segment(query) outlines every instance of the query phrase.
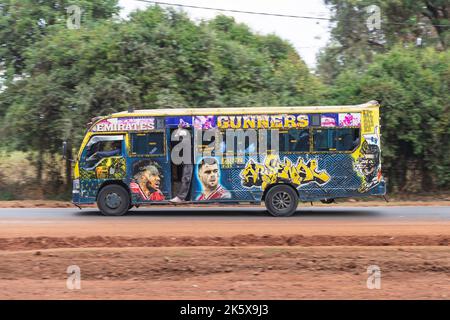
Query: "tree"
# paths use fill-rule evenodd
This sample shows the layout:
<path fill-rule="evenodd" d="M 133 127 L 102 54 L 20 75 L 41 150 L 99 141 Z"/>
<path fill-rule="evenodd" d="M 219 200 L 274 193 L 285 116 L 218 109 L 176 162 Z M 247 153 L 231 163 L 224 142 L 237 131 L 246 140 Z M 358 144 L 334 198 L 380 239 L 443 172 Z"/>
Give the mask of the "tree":
<path fill-rule="evenodd" d="M 450 6 L 447 0 L 380 0 L 376 1 L 368 0 L 355 1 L 345 0 L 324 0 L 332 8 L 334 24 L 331 34 L 330 44 L 318 54 L 318 73 L 325 82 L 331 84 L 342 71 L 351 68 L 362 71 L 373 61 L 374 55 L 387 52 L 395 45 L 400 44 L 411 47 L 415 46 L 419 40 L 422 47 L 430 46 L 442 50 L 447 48 L 450 35 L 450 23 L 449 18 Z M 374 5 L 378 7 L 381 19 L 380 28 L 369 29 L 367 24 L 371 25 L 371 17 L 376 15 L 370 8 Z"/>
<path fill-rule="evenodd" d="M 26 65 L 24 53 L 29 47 L 39 41 L 57 27 L 62 28 L 66 28 L 66 22 L 68 18 L 67 8 L 72 5 L 77 5 L 82 9 L 81 24 L 88 24 L 94 21 L 110 18 L 119 11 L 118 0 L 51 0 L 41 1 L 37 4 L 35 0 L 2 0 L 0 3 L 0 45 L 0 64 L 7 71 L 6 76 L 9 80 L 13 79 L 15 75 L 21 75 Z"/>
<path fill-rule="evenodd" d="M 352 104 L 356 102 L 377 99 L 381 100 L 383 165 L 389 179 L 389 186 L 392 190 L 403 191 L 429 191 L 439 188 L 444 189 L 450 187 L 450 89 L 450 55 L 449 51 L 439 52 L 432 48 L 422 49 L 414 49 L 398 47 L 394 47 L 390 52 L 383 55 L 377 55 L 364 74 L 351 70 L 342 72 L 337 78 L 334 86 L 330 93 L 330 103 L 343 104 Z"/>

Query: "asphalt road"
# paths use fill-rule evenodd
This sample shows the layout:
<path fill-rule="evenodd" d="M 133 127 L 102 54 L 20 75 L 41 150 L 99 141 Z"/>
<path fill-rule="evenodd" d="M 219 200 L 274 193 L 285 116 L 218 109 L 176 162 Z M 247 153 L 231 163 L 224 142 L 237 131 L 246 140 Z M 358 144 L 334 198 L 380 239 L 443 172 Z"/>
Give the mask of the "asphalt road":
<path fill-rule="evenodd" d="M 97 209 L 91 208 L 80 210 L 76 208 L 0 208 L 0 224 L 7 223 L 61 221 L 68 221 L 72 220 L 84 222 L 102 219 L 109 222 L 110 219 L 126 221 L 137 221 L 142 220 L 148 222 L 155 221 L 198 220 L 256 221 L 272 219 L 293 220 L 297 221 L 302 220 L 334 220 L 358 222 L 375 221 L 379 222 L 388 221 L 450 221 L 450 206 L 436 206 L 422 207 L 418 206 L 392 207 L 301 207 L 293 216 L 286 218 L 275 218 L 270 216 L 263 207 L 222 207 L 218 208 L 210 207 L 187 208 L 179 207 L 162 207 L 152 207 L 133 209 L 125 216 L 117 217 L 104 217 Z"/>

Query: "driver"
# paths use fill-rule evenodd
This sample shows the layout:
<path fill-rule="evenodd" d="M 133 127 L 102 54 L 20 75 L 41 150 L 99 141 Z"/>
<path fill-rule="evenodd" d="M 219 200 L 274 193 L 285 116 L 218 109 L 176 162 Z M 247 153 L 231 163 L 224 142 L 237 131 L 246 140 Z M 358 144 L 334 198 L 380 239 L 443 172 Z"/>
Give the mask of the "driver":
<path fill-rule="evenodd" d="M 111 145 L 111 150 L 101 151 L 97 151 L 92 154 L 93 155 L 88 156 L 86 160 L 88 163 L 93 161 L 96 162 L 97 160 L 109 157 L 117 156 L 121 155 L 122 143 L 121 141 L 113 141 Z M 102 149 L 104 148 L 100 147 L 98 148 Z"/>
<path fill-rule="evenodd" d="M 107 151 L 99 151 L 95 153 L 96 157 L 98 158 L 102 158 L 116 156 L 121 154 L 121 150 L 122 142 L 120 141 L 113 141 L 112 145 L 111 146 L 111 150 Z"/>

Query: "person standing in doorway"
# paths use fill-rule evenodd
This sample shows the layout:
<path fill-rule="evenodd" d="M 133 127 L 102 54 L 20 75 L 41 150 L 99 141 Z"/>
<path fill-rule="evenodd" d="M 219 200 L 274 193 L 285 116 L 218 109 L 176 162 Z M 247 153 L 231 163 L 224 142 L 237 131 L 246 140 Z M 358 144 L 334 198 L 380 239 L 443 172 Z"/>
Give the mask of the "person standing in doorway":
<path fill-rule="evenodd" d="M 178 203 L 186 201 L 189 193 L 193 174 L 193 168 L 192 153 L 187 161 L 183 160 L 182 163 L 182 175 L 180 188 L 179 188 L 175 197 L 169 201 L 173 203 Z M 190 125 L 181 120 L 177 128 L 172 135 L 175 141 L 180 141 L 183 139 L 189 139 L 191 142 L 190 131 L 187 129 Z"/>

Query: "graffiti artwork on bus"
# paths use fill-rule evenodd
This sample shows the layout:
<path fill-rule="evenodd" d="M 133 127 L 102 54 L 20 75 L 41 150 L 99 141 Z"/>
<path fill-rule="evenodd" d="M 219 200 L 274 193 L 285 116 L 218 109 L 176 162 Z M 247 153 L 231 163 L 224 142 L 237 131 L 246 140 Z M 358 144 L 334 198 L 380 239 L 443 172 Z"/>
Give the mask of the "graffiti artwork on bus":
<path fill-rule="evenodd" d="M 101 160 L 94 166 L 90 168 L 80 168 L 80 175 L 82 179 L 121 179 L 125 177 L 126 173 L 126 160 L 122 157 L 108 157 Z"/>
<path fill-rule="evenodd" d="M 291 160 L 285 157 L 282 163 L 277 155 L 268 155 L 263 164 L 258 163 L 251 159 L 247 163 L 245 167 L 241 172 L 242 184 L 246 187 L 260 187 L 264 191 L 269 185 L 277 183 L 289 183 L 297 187 L 305 185 L 313 182 L 319 185 L 325 185 L 330 179 L 329 174 L 324 170 L 318 170 L 318 159 L 311 159 L 305 162 L 302 158 L 298 159 L 296 164 L 294 165 Z"/>
<path fill-rule="evenodd" d="M 355 155 L 354 166 L 355 170 L 361 178 L 361 185 L 358 191 L 362 193 L 366 192 L 378 184 L 382 180 L 380 156 L 380 137 L 378 133 L 378 127 L 375 127 L 374 134 L 364 134 L 363 136 L 364 138 L 360 149 L 356 151 Z"/>

